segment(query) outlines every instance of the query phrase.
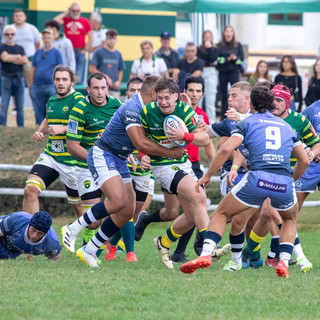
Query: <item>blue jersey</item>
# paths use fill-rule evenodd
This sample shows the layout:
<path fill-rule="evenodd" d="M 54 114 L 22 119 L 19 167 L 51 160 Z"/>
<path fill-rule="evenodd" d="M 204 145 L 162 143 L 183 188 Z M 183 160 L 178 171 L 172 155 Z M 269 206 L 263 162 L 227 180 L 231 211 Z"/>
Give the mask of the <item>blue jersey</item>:
<path fill-rule="evenodd" d="M 136 149 L 129 137 L 126 130 L 133 126 L 141 126 L 140 116 L 140 112 L 144 106 L 140 94 L 135 94 L 119 108 L 113 116 L 108 124 L 105 129 L 102 135 L 96 142 L 96 144 L 99 148 L 108 152 L 123 160 L 126 160 L 130 153 Z"/>
<path fill-rule="evenodd" d="M 235 127 L 238 122 L 239 121 L 234 121 L 227 118 L 225 118 L 225 119 L 219 122 L 211 124 L 210 130 L 214 136 L 219 137 L 230 137 L 232 131 Z M 231 171 L 232 161 L 233 160 L 227 159 L 225 163 L 224 163 L 222 167 L 221 173 L 222 177 L 225 173 Z M 247 171 L 242 167 L 238 168 L 238 173 L 244 173 Z"/>
<path fill-rule="evenodd" d="M 312 124 L 312 125 L 316 132 L 319 137 L 320 133 L 320 101 L 318 100 L 305 109 L 302 113 Z M 319 163 L 311 162 L 309 166 L 303 175 L 304 178 L 313 178 L 320 175 L 320 165 Z"/>
<path fill-rule="evenodd" d="M 47 258 L 53 258 L 57 257 L 60 253 L 62 248 L 59 243 L 56 233 L 52 227 L 51 227 L 46 235 L 39 241 L 35 243 L 30 241 L 27 234 L 30 220 L 32 216 L 30 213 L 22 212 L 16 212 L 8 215 L 0 216 L 0 233 L 3 235 L 0 239 L 0 245 L 4 246 L 8 250 L 13 253 L 12 258 L 16 257 L 23 253 L 27 254 L 36 255 L 44 254 Z"/>
<path fill-rule="evenodd" d="M 276 117 L 268 111 L 262 114 L 258 112 L 254 114 L 237 124 L 235 128 L 232 132 L 232 136 L 238 136 L 242 138 L 245 146 L 249 152 L 249 162 L 248 169 L 252 171 L 259 170 L 271 172 L 278 174 L 291 176 L 293 171 L 290 166 L 290 157 L 293 147 L 301 143 L 296 132 L 292 129 L 290 125 L 280 118 Z"/>

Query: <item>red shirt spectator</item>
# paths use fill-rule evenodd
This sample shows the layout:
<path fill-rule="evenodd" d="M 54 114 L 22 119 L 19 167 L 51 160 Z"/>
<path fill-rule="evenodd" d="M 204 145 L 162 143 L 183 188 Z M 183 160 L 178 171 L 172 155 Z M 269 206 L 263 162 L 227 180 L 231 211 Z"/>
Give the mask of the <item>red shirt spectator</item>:
<path fill-rule="evenodd" d="M 189 155 L 189 161 L 191 162 L 195 162 L 200 161 L 199 154 L 199 147 L 189 143 L 186 147 L 185 149 L 187 154 Z M 199 117 L 199 118 L 204 120 L 207 125 L 209 125 L 209 120 L 207 115 L 206 112 L 197 106 L 195 110 L 194 110 Z"/>
<path fill-rule="evenodd" d="M 83 17 L 81 17 L 76 20 L 75 20 L 71 17 L 65 17 L 63 18 L 64 28 L 64 32 L 66 36 L 66 37 L 70 39 L 72 43 L 74 48 L 85 48 L 85 39 L 87 32 L 92 30 L 89 20 Z"/>

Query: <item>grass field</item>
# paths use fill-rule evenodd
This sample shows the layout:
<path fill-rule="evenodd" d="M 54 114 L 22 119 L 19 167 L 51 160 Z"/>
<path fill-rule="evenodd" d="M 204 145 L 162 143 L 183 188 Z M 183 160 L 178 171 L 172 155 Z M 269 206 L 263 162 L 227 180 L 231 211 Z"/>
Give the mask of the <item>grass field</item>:
<path fill-rule="evenodd" d="M 319 208 L 303 208 L 299 214 L 298 223 L 299 233 L 305 254 L 315 266 L 308 274 L 302 274 L 297 266 L 290 267 L 291 278 L 287 279 L 277 277 L 273 268 L 265 267 L 255 270 L 244 270 L 233 273 L 222 272 L 223 265 L 230 259 L 230 255 L 205 270 L 199 270 L 192 275 L 185 275 L 179 271 L 179 263 L 174 270 L 166 269 L 152 245 L 153 238 L 163 234 L 168 224 L 151 224 L 141 241 L 136 243 L 136 252 L 139 263 L 126 263 L 124 254 L 117 254 L 116 261 L 103 261 L 99 269 L 90 269 L 63 249 L 61 261 L 49 261 L 43 256 L 36 257 L 31 261 L 27 261 L 24 255 L 13 261 L 0 261 L 1 292 L 0 297 L 0 319 L 78 319 L 140 319 L 252 319 L 320 319 L 320 247 L 320 229 Z M 1 161 L 14 158 L 13 163 L 24 163 L 26 157 L 34 157 L 34 148 L 20 146 L 18 141 L 14 141 L 13 145 L 18 148 L 11 153 L 7 149 Z M 26 126 L 35 128 L 32 110 L 26 109 Z M 54 220 L 54 226 L 61 241 L 60 227 L 69 220 L 60 218 Z M 269 236 L 262 246 L 262 254 L 264 259 L 269 249 Z M 191 242 L 186 253 L 190 259 L 196 258 Z M 307 200 L 320 200 L 320 192 L 310 196 Z M 9 126 L 14 126 L 14 116 L 9 115 Z M 222 240 L 223 244 L 228 242 L 228 231 Z M 21 145 L 27 144 L 21 139 Z M 81 243 L 79 238 L 77 248 Z"/>
<path fill-rule="evenodd" d="M 302 274 L 297 266 L 290 267 L 291 278 L 287 279 L 277 277 L 273 268 L 265 267 L 255 270 L 244 270 L 232 273 L 222 271 L 222 267 L 230 257 L 226 256 L 206 270 L 198 270 L 194 275 L 186 275 L 180 272 L 178 263 L 173 271 L 166 269 L 152 245 L 153 238 L 163 233 L 168 224 L 154 224 L 150 225 L 141 241 L 136 243 L 136 252 L 139 263 L 126 263 L 124 253 L 118 254 L 116 261 L 103 261 L 99 269 L 91 269 L 63 249 L 63 259 L 59 261 L 49 261 L 43 256 L 36 257 L 31 261 L 27 261 L 24 255 L 13 261 L 0 261 L 1 292 L 0 319 L 179 319 L 320 319 L 320 292 L 319 288 L 320 276 L 319 260 L 320 252 L 319 246 L 320 232 L 309 231 L 309 221 L 305 225 L 300 221 L 305 230 L 299 233 L 306 254 L 315 266 L 308 274 Z M 190 259 L 196 257 L 190 244 L 186 252 Z M 263 257 L 267 254 L 269 239 L 267 239 L 262 249 Z M 227 232 L 221 243 L 226 243 L 228 238 Z M 58 234 L 61 226 L 55 225 Z M 79 239 L 76 247 L 80 246 Z M 61 220 L 55 222 L 62 224 Z"/>

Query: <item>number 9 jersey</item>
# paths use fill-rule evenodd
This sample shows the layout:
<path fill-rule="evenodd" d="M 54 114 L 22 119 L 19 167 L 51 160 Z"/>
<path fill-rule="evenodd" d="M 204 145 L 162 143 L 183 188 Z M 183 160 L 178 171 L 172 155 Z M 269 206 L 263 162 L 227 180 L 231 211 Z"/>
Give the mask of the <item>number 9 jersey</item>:
<path fill-rule="evenodd" d="M 243 139 L 244 146 L 249 150 L 249 164 L 248 168 L 250 171 L 261 170 L 283 175 L 291 176 L 293 172 L 290 166 L 290 156 L 293 148 L 301 143 L 296 132 L 283 120 L 273 115 L 268 110 L 264 113 L 256 113 L 237 124 L 232 132 L 232 136 L 237 136 Z"/>

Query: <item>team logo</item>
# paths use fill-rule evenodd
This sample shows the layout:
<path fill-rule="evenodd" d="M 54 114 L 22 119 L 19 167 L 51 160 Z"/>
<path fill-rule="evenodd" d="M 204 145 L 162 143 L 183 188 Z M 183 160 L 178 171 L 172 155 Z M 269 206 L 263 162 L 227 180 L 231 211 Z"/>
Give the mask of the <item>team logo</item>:
<path fill-rule="evenodd" d="M 62 112 L 66 114 L 68 112 L 69 108 L 70 107 L 66 106 L 64 108 L 63 106 Z"/>
<path fill-rule="evenodd" d="M 69 119 L 67 131 L 70 133 L 77 134 L 78 132 L 78 122 L 74 120 Z"/>
<path fill-rule="evenodd" d="M 38 162 L 40 162 L 44 160 L 43 158 L 38 158 Z"/>
<path fill-rule="evenodd" d="M 181 169 L 177 166 L 172 166 L 171 169 L 175 171 L 177 171 Z"/>
<path fill-rule="evenodd" d="M 91 181 L 90 180 L 86 180 L 84 183 L 84 187 L 87 189 L 89 189 L 91 185 Z"/>
<path fill-rule="evenodd" d="M 302 188 L 303 182 L 302 184 L 301 180 L 297 180 L 295 183 L 295 187 L 298 188 Z"/>

